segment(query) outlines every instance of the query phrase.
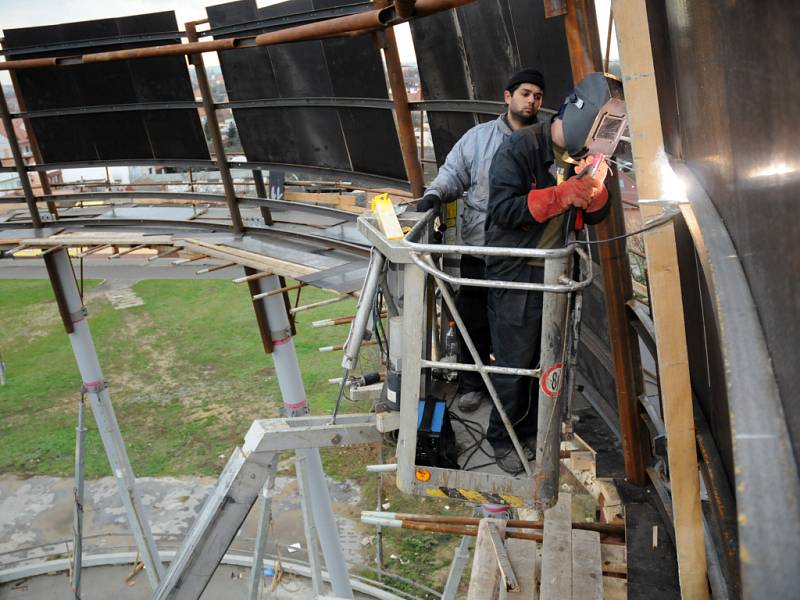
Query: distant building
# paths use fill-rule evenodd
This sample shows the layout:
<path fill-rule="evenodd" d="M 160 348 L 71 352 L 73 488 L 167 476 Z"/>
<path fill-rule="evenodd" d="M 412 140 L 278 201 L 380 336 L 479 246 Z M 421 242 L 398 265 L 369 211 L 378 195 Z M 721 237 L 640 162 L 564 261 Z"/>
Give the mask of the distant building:
<path fill-rule="evenodd" d="M 14 129 L 24 162 L 28 165 L 35 163 L 28 135 L 21 120 L 14 118 L 13 123 Z M 14 166 L 13 157 L 10 144 L 3 125 L 0 121 L 0 163 L 4 166 Z M 0 190 L 13 190 L 21 187 L 19 176 L 11 173 L 0 174 Z M 47 171 L 48 180 L 52 184 L 63 184 L 62 170 Z M 39 194 L 41 186 L 38 171 L 29 173 L 31 184 L 35 191 L 39 188 Z"/>

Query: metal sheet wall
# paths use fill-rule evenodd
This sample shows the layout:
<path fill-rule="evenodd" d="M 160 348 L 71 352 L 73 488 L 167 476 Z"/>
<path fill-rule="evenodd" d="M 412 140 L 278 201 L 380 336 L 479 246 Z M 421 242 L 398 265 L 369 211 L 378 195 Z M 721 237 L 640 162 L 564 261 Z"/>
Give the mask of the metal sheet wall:
<path fill-rule="evenodd" d="M 660 51 L 670 51 L 676 114 L 663 117 L 679 123 L 680 142 L 669 149 L 685 159 L 711 198 L 735 244 L 753 296 L 769 348 L 796 457 L 800 463 L 800 404 L 796 398 L 800 383 L 800 318 L 800 252 L 795 241 L 800 237 L 800 159 L 796 148 L 800 130 L 800 80 L 791 73 L 796 73 L 800 44 L 796 26 L 800 21 L 800 4 L 792 0 L 758 3 L 711 4 L 665 0 L 665 12 L 670 45 Z M 748 365 L 731 365 L 740 370 Z"/>
<path fill-rule="evenodd" d="M 233 110 L 247 161 L 317 166 L 402 179 L 406 178 L 392 113 L 388 110 L 364 108 L 250 108 Z M 370 36 L 303 42 L 222 52 L 220 59 L 229 99 L 233 101 L 261 99 L 310 97 L 349 97 L 388 99 L 382 59 Z M 210 23 L 214 28 L 347 4 L 341 0 L 292 0 L 258 9 L 253 0 L 244 0 L 206 8 Z"/>
<path fill-rule="evenodd" d="M 209 154 L 197 111 L 192 109 L 174 109 L 120 113 L 47 117 L 31 119 L 45 162 L 99 161 L 125 159 L 207 159 Z M 181 57 L 160 57 L 149 59 L 22 70 L 17 72 L 22 99 L 29 111 L 75 107 L 165 101 L 193 101 L 194 97 L 185 60 Z M 179 31 L 173 11 L 56 25 L 4 30 L 6 49 L 21 49 L 62 42 L 74 42 L 74 46 L 67 50 L 30 52 L 17 55 L 13 58 L 28 58 L 46 55 L 70 56 L 83 53 L 152 45 L 153 41 L 81 47 L 80 42 L 131 35 Z M 181 38 L 176 34 L 175 38 L 160 43 L 179 43 Z"/>
<path fill-rule="evenodd" d="M 571 68 L 562 17 L 544 19 L 544 0 L 481 0 L 473 4 L 410 23 L 425 100 L 439 100 L 468 99 L 502 101 L 504 87 L 510 75 L 524 67 L 538 68 L 544 75 L 547 84 L 544 107 L 557 109 L 572 86 Z M 466 130 L 491 116 L 429 111 L 428 115 L 437 161 L 440 165 L 454 144 Z"/>

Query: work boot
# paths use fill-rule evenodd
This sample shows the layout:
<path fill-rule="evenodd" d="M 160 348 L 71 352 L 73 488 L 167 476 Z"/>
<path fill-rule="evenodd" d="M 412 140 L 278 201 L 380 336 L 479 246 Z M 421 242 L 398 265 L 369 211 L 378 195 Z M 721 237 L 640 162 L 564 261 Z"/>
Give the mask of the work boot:
<path fill-rule="evenodd" d="M 513 446 L 509 444 L 510 445 L 500 445 L 493 447 L 496 463 L 504 471 L 512 475 L 517 475 L 525 471 L 522 463 Z"/>
<path fill-rule="evenodd" d="M 487 394 L 483 391 L 471 391 L 461 394 L 457 399 L 457 405 L 459 410 L 463 412 L 470 413 L 476 411 L 484 400 L 488 398 Z"/>
<path fill-rule="evenodd" d="M 537 437 L 534 435 L 521 440 L 522 445 L 525 452 L 526 458 L 530 461 L 535 460 L 536 454 L 536 445 Z"/>

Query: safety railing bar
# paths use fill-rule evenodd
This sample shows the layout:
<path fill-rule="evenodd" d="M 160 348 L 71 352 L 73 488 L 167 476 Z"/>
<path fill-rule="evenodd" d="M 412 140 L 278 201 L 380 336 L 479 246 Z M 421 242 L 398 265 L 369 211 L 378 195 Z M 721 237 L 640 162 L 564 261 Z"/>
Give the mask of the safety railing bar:
<path fill-rule="evenodd" d="M 492 380 L 485 371 L 478 370 L 494 405 L 528 477 L 533 477 L 533 473 L 518 437 L 510 420 L 502 405 Z M 484 367 L 480 356 L 458 310 L 448 287 L 439 279 L 434 276 L 434 281 L 440 292 L 442 298 L 446 304 L 456 325 L 461 333 L 462 337 L 475 364 L 480 367 Z M 428 255 L 427 260 L 432 260 Z M 420 259 L 421 264 L 425 262 Z M 413 258 L 415 253 L 411 253 Z"/>
<path fill-rule="evenodd" d="M 443 280 L 452 285 L 460 285 L 476 287 L 496 288 L 517 290 L 536 291 L 555 293 L 570 293 L 584 288 L 591 284 L 591 278 L 578 282 L 571 280 L 562 285 L 554 285 L 496 280 L 479 280 L 452 276 L 428 264 L 415 252 L 410 252 L 409 255 L 413 262 L 424 271 L 438 280 Z"/>
<path fill-rule="evenodd" d="M 522 258 L 558 258 L 566 256 L 576 251 L 576 246 L 570 245 L 561 248 L 551 249 L 502 247 L 459 245 L 429 244 L 419 243 L 414 241 L 421 233 L 435 215 L 433 208 L 426 213 L 424 217 L 414 224 L 404 237 L 403 241 L 410 250 L 428 254 L 464 254 L 484 256 L 496 256 Z"/>
<path fill-rule="evenodd" d="M 541 373 L 541 369 L 528 369 L 505 367 L 500 367 L 487 365 L 479 366 L 471 364 L 424 360 L 423 358 L 420 365 L 424 368 L 437 368 L 455 371 L 464 371 L 484 373 L 491 373 L 505 375 L 517 375 L 538 378 Z"/>
<path fill-rule="evenodd" d="M 406 244 L 411 251 L 429 254 L 463 254 L 485 256 L 493 256 L 519 258 L 560 258 L 571 254 L 576 251 L 574 246 L 567 246 L 555 249 L 521 248 L 483 246 L 428 244 L 417 243 L 406 240 Z"/>

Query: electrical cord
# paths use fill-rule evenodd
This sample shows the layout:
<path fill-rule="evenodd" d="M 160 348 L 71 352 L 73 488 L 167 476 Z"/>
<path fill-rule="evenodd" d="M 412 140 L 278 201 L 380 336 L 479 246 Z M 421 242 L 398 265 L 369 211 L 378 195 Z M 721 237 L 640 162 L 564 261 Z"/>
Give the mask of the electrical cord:
<path fill-rule="evenodd" d="M 594 240 L 575 240 L 563 247 L 565 248 L 574 245 L 597 245 L 605 243 L 609 243 L 644 233 L 662 225 L 672 220 L 680 211 L 676 208 L 669 207 L 664 209 L 663 213 L 648 223 L 644 227 L 634 231 L 609 238 Z"/>

